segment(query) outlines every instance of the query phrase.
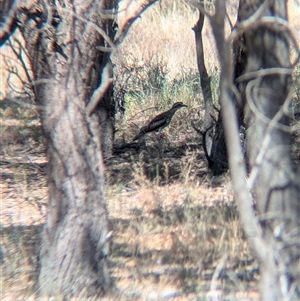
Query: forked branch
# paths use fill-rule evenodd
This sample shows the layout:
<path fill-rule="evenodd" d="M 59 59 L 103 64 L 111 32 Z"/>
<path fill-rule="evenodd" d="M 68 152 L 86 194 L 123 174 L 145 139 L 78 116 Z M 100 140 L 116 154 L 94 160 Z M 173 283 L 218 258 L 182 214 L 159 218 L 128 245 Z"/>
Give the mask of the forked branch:
<path fill-rule="evenodd" d="M 158 0 L 139 0 L 135 1 L 124 1 L 123 8 L 120 9 L 118 19 L 118 31 L 113 42 L 113 46 L 112 49 L 115 49 L 123 40 L 127 34 L 130 28 L 136 19 L 151 5 Z M 110 54 L 108 51 L 108 57 L 107 62 L 103 69 L 101 77 L 102 81 L 100 85 L 94 92 L 91 99 L 88 104 L 86 110 L 86 114 L 91 115 L 94 110 L 99 103 L 102 99 L 105 93 L 113 81 L 112 74 L 112 66 L 110 60 Z M 120 13 L 124 15 L 124 18 L 120 17 Z"/>
<path fill-rule="evenodd" d="M 125 0 L 127 1 L 123 1 L 123 4 L 119 10 L 117 24 L 118 22 L 118 33 L 117 33 L 114 41 L 115 45 L 119 45 L 123 40 L 127 34 L 130 28 L 137 18 L 139 18 L 144 11 L 158 0 L 138 0 L 134 1 L 130 0 Z"/>

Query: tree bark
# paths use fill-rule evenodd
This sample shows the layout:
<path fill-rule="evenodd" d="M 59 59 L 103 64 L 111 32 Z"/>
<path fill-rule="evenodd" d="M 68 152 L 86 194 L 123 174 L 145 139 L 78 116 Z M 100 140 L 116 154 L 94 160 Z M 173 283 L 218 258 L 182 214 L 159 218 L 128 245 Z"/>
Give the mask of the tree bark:
<path fill-rule="evenodd" d="M 228 169 L 227 155 L 224 132 L 223 130 L 221 114 L 219 114 L 217 122 L 214 127 L 213 117 L 214 113 L 212 94 L 210 85 L 211 81 L 206 69 L 205 65 L 202 33 L 205 15 L 203 11 L 204 7 L 202 3 L 198 4 L 202 6 L 199 10 L 199 18 L 196 24 L 193 28 L 195 35 L 197 58 L 197 63 L 204 102 L 205 114 L 204 119 L 204 123 L 202 127 L 201 133 L 203 140 L 203 148 L 208 162 L 208 166 L 214 175 L 219 175 Z M 212 130 L 213 135 L 208 135 L 210 130 Z"/>
<path fill-rule="evenodd" d="M 270 260 L 261 262 L 261 291 L 263 300 L 280 300 L 290 292 L 290 300 L 299 300 L 300 296 L 299 277 L 299 268 L 300 260 L 299 243 L 300 221 L 298 215 L 300 211 L 300 200 L 299 181 L 295 172 L 291 156 L 291 136 L 289 130 L 289 118 L 286 114 L 287 102 L 290 85 L 290 77 L 292 70 L 289 47 L 289 33 L 285 26 L 287 17 L 286 1 L 277 0 L 269 1 L 267 6 L 262 0 L 256 0 L 250 1 L 240 0 L 239 17 L 241 22 L 252 16 L 265 6 L 259 18 L 244 31 L 245 43 L 247 51 L 244 79 L 245 90 L 240 89 L 241 95 L 245 91 L 246 104 L 244 112 L 247 131 L 247 140 L 249 160 L 252 176 L 256 173 L 256 177 L 250 177 L 254 185 L 257 209 L 260 217 L 264 240 L 273 250 L 274 257 L 270 256 Z M 276 72 L 271 70 L 271 68 L 277 68 Z M 270 74 L 262 74 L 266 70 Z"/>
<path fill-rule="evenodd" d="M 106 90 L 98 106 L 97 113 L 100 119 L 102 152 L 104 159 L 110 158 L 113 154 L 113 150 L 115 130 L 115 124 L 116 104 L 115 102 L 113 85 L 111 83 Z M 110 56 L 111 52 L 109 52 L 102 55 L 100 55 L 100 70 L 102 75 L 104 69 L 108 67 L 109 71 L 108 73 L 111 80 L 113 77 L 113 67 Z M 113 42 L 116 32 L 114 29 L 114 18 L 108 18 L 105 23 L 108 35 Z M 116 9 L 118 5 L 118 0 L 110 0 L 106 1 L 106 5 L 105 9 L 112 10 Z M 109 47 L 108 43 L 104 39 L 104 47 Z M 104 78 L 100 78 L 99 86 L 101 84 Z"/>
<path fill-rule="evenodd" d="M 260 264 L 261 278 L 260 282 L 261 300 L 267 301 L 292 300 L 299 300 L 300 294 L 299 283 L 299 267 L 300 259 L 299 244 L 300 222 L 298 216 L 300 204 L 299 177 L 295 172 L 291 157 L 290 137 L 287 117 L 289 84 L 291 71 L 289 59 L 289 43 L 290 33 L 285 20 L 286 16 L 286 2 L 278 0 L 269 1 L 249 0 L 241 0 L 239 12 L 239 23 L 226 41 L 224 34 L 226 8 L 223 0 L 216 0 L 215 15 L 211 17 L 211 22 L 221 63 L 220 96 L 221 109 L 229 158 L 233 187 L 238 204 L 242 224 L 250 245 L 254 252 Z M 241 154 L 238 130 L 239 124 L 236 116 L 233 93 L 234 74 L 238 66 L 233 66 L 231 53 L 232 42 L 242 35 L 244 36 L 245 47 L 245 71 L 235 82 L 241 82 L 241 97 L 245 97 L 245 115 L 247 130 L 247 142 L 251 171 L 249 179 L 246 184 L 246 166 Z M 252 205 L 253 199 L 250 192 L 253 188 L 258 214 L 257 218 Z"/>
<path fill-rule="evenodd" d="M 10 0 L 4 8 L 0 26 L 0 46 L 4 44 L 18 27 L 23 34 L 34 77 L 32 84 L 41 117 L 42 126 L 47 142 L 49 202 L 40 256 L 40 265 L 39 286 L 41 295 L 69 298 L 73 296 L 85 298 L 91 296 L 98 297 L 104 294 L 110 287 L 110 280 L 107 269 L 108 240 L 107 215 L 103 193 L 103 172 L 102 151 L 105 157 L 111 156 L 114 136 L 114 119 L 115 105 L 112 96 L 112 66 L 109 55 L 124 38 L 130 27 L 140 14 L 157 0 L 136 1 L 123 10 L 127 13 L 117 37 L 113 40 L 115 33 L 113 27 L 117 0 L 85 1 L 18 1 Z"/>
<path fill-rule="evenodd" d="M 106 20 L 102 17 L 107 4 L 102 1 L 79 2 L 75 1 L 54 5 L 52 1 L 37 5 L 31 4 L 31 1 L 23 2 L 16 15 L 25 41 L 35 77 L 36 97 L 39 107 L 43 107 L 41 114 L 42 127 L 47 140 L 48 174 L 49 200 L 40 258 L 40 267 L 39 285 L 41 295 L 86 297 L 103 295 L 109 289 L 110 279 L 108 275 L 106 258 L 108 253 L 107 232 L 107 215 L 103 192 L 103 167 L 101 151 L 101 140 L 105 143 L 103 122 L 111 117 L 107 112 L 88 115 L 86 111 L 87 102 L 94 87 L 89 87 L 93 73 L 97 83 L 101 83 L 101 72 L 95 72 L 100 57 L 102 63 L 105 56 L 96 49 L 98 45 L 105 47 L 108 42 L 101 32 L 105 32 Z M 108 130 L 110 136 L 112 130 Z"/>

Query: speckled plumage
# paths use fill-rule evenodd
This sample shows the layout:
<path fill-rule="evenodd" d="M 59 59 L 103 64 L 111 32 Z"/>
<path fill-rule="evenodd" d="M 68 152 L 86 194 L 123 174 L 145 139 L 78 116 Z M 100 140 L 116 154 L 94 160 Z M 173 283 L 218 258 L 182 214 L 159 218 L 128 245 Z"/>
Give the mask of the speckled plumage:
<path fill-rule="evenodd" d="M 173 116 L 177 110 L 183 107 L 188 107 L 181 102 L 177 102 L 175 103 L 174 103 L 171 109 L 158 115 L 153 119 L 151 120 L 149 124 L 141 128 L 141 129 L 138 135 L 136 135 L 133 139 L 133 141 L 137 140 L 141 138 L 146 134 L 150 132 L 157 131 L 161 132 L 163 129 L 169 125 Z"/>

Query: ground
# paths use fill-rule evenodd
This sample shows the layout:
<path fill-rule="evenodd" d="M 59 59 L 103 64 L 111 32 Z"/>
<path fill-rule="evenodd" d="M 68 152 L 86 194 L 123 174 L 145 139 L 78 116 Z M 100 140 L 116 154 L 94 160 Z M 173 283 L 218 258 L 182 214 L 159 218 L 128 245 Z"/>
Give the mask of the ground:
<path fill-rule="evenodd" d="M 113 281 L 113 288 L 106 300 L 166 300 L 208 300 L 209 296 L 219 295 L 222 300 L 258 300 L 256 288 L 259 275 L 258 266 L 248 247 L 240 225 L 228 174 L 218 177 L 211 177 L 208 172 L 200 141 L 197 137 L 192 141 L 186 141 L 186 130 L 173 132 L 172 125 L 163 138 L 165 144 L 157 146 L 157 133 L 150 134 L 147 140 L 147 149 L 141 151 L 129 150 L 118 154 L 106 161 L 106 198 L 109 217 L 109 226 L 112 231 L 112 239 L 110 249 L 109 266 Z M 3 289 L 3 300 L 33 300 L 36 295 L 38 271 L 38 256 L 40 248 L 40 235 L 45 218 L 47 199 L 46 170 L 47 162 L 39 120 L 35 118 L 14 119 L 2 113 L 1 120 L 2 145 L 0 150 L 1 178 L 1 210 L 0 215 L 2 235 L 0 254 L 0 261 L 2 266 L 1 285 Z M 8 107 L 2 106 L 3 111 Z"/>
<path fill-rule="evenodd" d="M 241 227 L 228 173 L 216 177 L 210 176 L 201 143 L 202 140 L 187 122 L 195 115 L 195 109 L 191 105 L 188 109 L 179 111 L 174 117 L 169 127 L 161 133 L 150 133 L 146 140 L 147 148 L 137 150 L 133 148 L 123 149 L 117 148 L 113 157 L 105 161 L 105 197 L 108 211 L 109 227 L 112 232 L 109 260 L 109 267 L 113 282 L 111 293 L 107 296 L 107 300 L 214 300 L 258 300 L 257 286 L 259 278 L 259 267 L 249 248 Z M 1 140 L 0 151 L 1 183 L 1 200 L 0 223 L 2 233 L 0 251 L 2 300 L 34 300 L 38 287 L 37 283 L 39 263 L 40 237 L 47 209 L 46 159 L 44 142 L 38 115 L 32 110 L 27 111 L 18 105 L 3 100 L 0 109 Z M 129 142 L 138 130 L 130 123 L 118 118 L 117 125 L 116 145 L 122 145 L 122 141 Z M 298 166 L 300 161 L 300 133 L 296 130 L 293 136 L 293 158 Z M 291 125 L 298 126 L 299 120 L 294 119 Z M 144 120 L 134 120 L 141 126 Z M 124 128 L 122 132 L 117 128 Z"/>

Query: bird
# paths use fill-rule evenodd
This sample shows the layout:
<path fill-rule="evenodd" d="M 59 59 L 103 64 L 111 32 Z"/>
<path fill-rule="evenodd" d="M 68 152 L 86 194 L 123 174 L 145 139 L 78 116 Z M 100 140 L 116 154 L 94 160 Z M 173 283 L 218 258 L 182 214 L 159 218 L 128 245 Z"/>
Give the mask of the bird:
<path fill-rule="evenodd" d="M 135 136 L 132 141 L 133 141 L 137 140 L 141 138 L 146 134 L 150 132 L 156 131 L 160 132 L 166 127 L 169 125 L 173 116 L 178 109 L 185 107 L 187 107 L 188 106 L 184 104 L 181 102 L 175 102 L 172 107 L 172 108 L 158 115 L 153 119 L 150 121 L 148 125 L 142 127 L 138 135 Z"/>

